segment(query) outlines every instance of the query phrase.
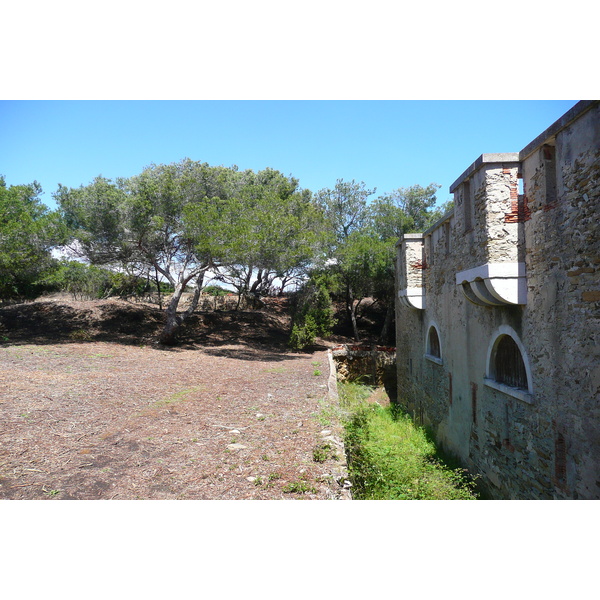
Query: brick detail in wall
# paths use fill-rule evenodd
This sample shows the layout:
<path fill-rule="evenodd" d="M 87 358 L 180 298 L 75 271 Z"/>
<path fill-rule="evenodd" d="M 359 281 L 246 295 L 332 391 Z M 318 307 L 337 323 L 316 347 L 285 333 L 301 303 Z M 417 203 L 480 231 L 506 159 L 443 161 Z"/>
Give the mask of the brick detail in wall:
<path fill-rule="evenodd" d="M 526 195 L 519 196 L 517 182 L 512 180 L 510 184 L 510 189 L 511 211 L 505 214 L 504 223 L 521 223 L 527 221 L 531 218 L 531 212 L 528 206 L 528 200 Z"/>
<path fill-rule="evenodd" d="M 419 260 L 409 264 L 410 268 L 423 270 L 424 269 L 426 268 L 424 261 Z"/>

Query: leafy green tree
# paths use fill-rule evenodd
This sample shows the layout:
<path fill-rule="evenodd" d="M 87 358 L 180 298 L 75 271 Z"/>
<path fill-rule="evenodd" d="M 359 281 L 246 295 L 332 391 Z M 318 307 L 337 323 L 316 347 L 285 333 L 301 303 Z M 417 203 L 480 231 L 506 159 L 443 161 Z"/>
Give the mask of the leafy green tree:
<path fill-rule="evenodd" d="M 173 287 L 174 291 L 165 310 L 166 324 L 160 340 L 166 344 L 174 344 L 176 330 L 183 320 L 196 309 L 206 271 L 217 272 L 216 279 L 233 284 L 243 296 L 256 296 L 271 283 L 275 276 L 290 277 L 311 260 L 316 242 L 310 227 L 320 215 L 308 194 L 299 189 L 297 181 L 269 168 L 256 174 L 251 171 L 239 172 L 236 167 L 215 167 L 186 159 L 169 165 L 151 165 L 135 177 L 113 181 L 98 177 L 90 185 L 71 190 L 60 185 L 55 197 L 85 256 L 94 264 L 133 269 L 166 281 Z M 194 296 L 186 313 L 178 314 L 177 310 L 182 294 L 188 285 L 194 288 Z"/>
<path fill-rule="evenodd" d="M 369 224 L 369 214 L 367 200 L 375 191 L 366 188 L 364 182 L 345 182 L 339 179 L 333 189 L 326 188 L 317 192 L 317 200 L 324 212 L 330 229 L 329 248 L 331 255 L 331 269 L 337 273 L 341 291 L 345 299 L 346 311 L 351 322 L 355 339 L 360 340 L 356 317 L 358 308 L 368 286 L 370 267 L 365 259 L 370 243 L 367 228 Z M 360 269 L 364 266 L 368 271 Z"/>
<path fill-rule="evenodd" d="M 233 222 L 230 231 L 235 234 L 225 247 L 225 252 L 220 258 L 219 274 L 217 278 L 232 285 L 237 291 L 240 299 L 247 298 L 254 300 L 272 291 L 275 281 L 278 280 L 280 293 L 291 283 L 298 281 L 314 263 L 320 247 L 323 232 L 322 213 L 315 204 L 309 191 L 300 189 L 298 180 L 270 168 L 256 173 L 248 171 L 239 174 L 235 198 L 230 200 L 230 213 Z"/>
<path fill-rule="evenodd" d="M 41 281 L 55 266 L 50 250 L 64 240 L 65 230 L 56 211 L 51 211 L 40 201 L 41 187 L 35 180 L 32 184 L 7 187 L 4 177 L 0 176 L 0 298 L 5 299 L 37 296 L 43 289 Z"/>
<path fill-rule="evenodd" d="M 347 310 L 350 316 L 355 340 L 360 342 L 360 335 L 358 329 L 357 318 L 360 305 L 365 298 L 373 296 L 377 283 L 387 277 L 390 260 L 390 245 L 376 236 L 371 228 L 364 227 L 362 231 L 356 231 L 352 233 L 338 251 L 336 268 L 339 273 L 346 298 Z M 394 281 L 392 272 L 391 281 Z"/>
<path fill-rule="evenodd" d="M 385 342 L 392 321 L 394 301 L 394 270 L 395 244 L 402 234 L 413 231 L 422 231 L 434 223 L 450 206 L 436 207 L 436 191 L 440 186 L 433 183 L 425 187 L 417 185 L 406 188 L 398 188 L 391 193 L 380 196 L 369 202 L 368 198 L 376 191 L 367 189 L 364 183 L 338 181 L 334 189 L 326 189 L 318 192 L 317 197 L 327 216 L 331 234 L 329 245 L 332 269 L 338 276 L 338 291 L 345 297 L 346 309 L 356 341 L 360 340 L 357 322 L 359 308 L 364 297 L 373 296 L 386 307 L 386 315 L 379 341 Z"/>
<path fill-rule="evenodd" d="M 71 190 L 60 185 L 55 197 L 73 231 L 73 237 L 80 242 L 84 255 L 94 264 L 111 266 L 136 265 L 149 273 L 153 271 L 172 286 L 174 291 L 166 308 L 166 320 L 161 340 L 165 344 L 174 344 L 176 330 L 183 320 L 196 308 L 205 273 L 213 264 L 213 258 L 227 236 L 226 223 L 220 213 L 234 169 L 214 167 L 187 159 L 168 165 L 151 165 L 139 175 L 126 180 L 111 181 L 98 176 L 90 185 Z M 195 285 L 195 294 L 190 307 L 183 316 L 176 313 L 183 292 L 188 284 Z"/>
<path fill-rule="evenodd" d="M 293 313 L 293 324 L 289 342 L 290 347 L 297 350 L 301 350 L 313 344 L 317 336 L 326 336 L 331 335 L 332 329 L 335 324 L 334 312 L 328 288 L 327 276 L 316 271 L 303 286 L 296 298 L 296 303 Z"/>
<path fill-rule="evenodd" d="M 369 207 L 371 227 L 378 244 L 383 244 L 386 249 L 381 251 L 385 257 L 373 281 L 373 292 L 375 297 L 386 309 L 385 319 L 379 339 L 381 343 L 385 343 L 388 337 L 394 313 L 394 274 L 395 246 L 398 240 L 403 234 L 413 232 L 422 232 L 431 226 L 451 208 L 452 204 L 448 202 L 441 207 L 436 207 L 436 192 L 440 186 L 434 183 L 424 187 L 417 185 L 406 188 L 399 188 L 390 193 L 376 198 Z"/>
<path fill-rule="evenodd" d="M 384 239 L 399 238 L 402 234 L 412 232 L 422 232 L 432 225 L 451 207 L 451 203 L 447 203 L 440 208 L 436 208 L 436 192 L 440 188 L 439 184 L 432 183 L 425 187 L 417 185 L 406 188 L 399 188 L 374 200 L 370 207 L 371 217 L 375 222 L 376 229 Z"/>

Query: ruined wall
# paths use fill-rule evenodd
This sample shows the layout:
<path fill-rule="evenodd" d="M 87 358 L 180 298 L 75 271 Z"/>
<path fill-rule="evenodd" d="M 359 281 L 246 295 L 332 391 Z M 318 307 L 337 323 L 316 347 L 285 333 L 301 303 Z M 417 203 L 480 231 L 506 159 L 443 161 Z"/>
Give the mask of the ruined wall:
<path fill-rule="evenodd" d="M 481 473 L 492 498 L 600 498 L 599 308 L 600 304 L 598 213 L 600 193 L 599 179 L 600 118 L 598 104 L 545 133 L 519 155 L 483 155 L 454 183 L 455 211 L 422 235 L 425 265 L 422 275 L 424 293 L 422 309 L 397 302 L 397 360 L 399 397 L 419 421 L 431 426 L 439 442 L 474 472 Z M 518 389 L 498 382 L 494 369 L 495 342 L 507 334 L 517 342 L 526 366 L 527 382 Z M 405 288 L 406 242 L 398 244 L 397 293 Z M 433 326 L 440 341 L 439 357 L 428 356 L 428 334 Z M 524 194 L 518 195 L 518 177 L 523 176 Z"/>
<path fill-rule="evenodd" d="M 337 380 L 342 381 L 360 381 L 366 384 L 377 386 L 383 386 L 387 389 L 395 389 L 395 385 L 389 379 L 394 377 L 396 356 L 395 348 L 380 346 L 356 345 L 341 345 L 332 349 L 332 357 L 336 364 Z"/>

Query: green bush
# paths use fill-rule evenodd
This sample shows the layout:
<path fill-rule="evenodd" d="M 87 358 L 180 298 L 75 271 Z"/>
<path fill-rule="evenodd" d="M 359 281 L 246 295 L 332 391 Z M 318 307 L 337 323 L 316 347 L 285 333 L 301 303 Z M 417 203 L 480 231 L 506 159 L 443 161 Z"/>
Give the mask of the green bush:
<path fill-rule="evenodd" d="M 43 282 L 46 289 L 50 291 L 62 291 L 72 294 L 75 299 L 95 299 L 116 296 L 122 297 L 131 296 L 140 296 L 152 289 L 153 285 L 144 278 L 113 271 L 92 265 L 88 265 L 77 261 L 63 260 L 58 266 Z"/>
<path fill-rule="evenodd" d="M 306 284 L 297 297 L 293 313 L 293 324 L 289 342 L 290 347 L 297 350 L 301 350 L 313 344 L 317 336 L 326 336 L 330 335 L 335 324 L 334 313 L 327 285 L 324 279 L 317 277 L 313 277 Z"/>
<path fill-rule="evenodd" d="M 402 499 L 430 500 L 476 499 L 475 482 L 461 469 L 451 469 L 436 458 L 436 449 L 422 428 L 416 427 L 409 416 L 393 405 L 384 408 L 377 404 L 368 404 L 356 399 L 345 429 L 345 445 L 348 458 L 349 474 L 353 484 L 353 495 L 356 499 L 385 500 Z M 345 398 L 344 384 L 340 384 L 341 397 Z"/>
<path fill-rule="evenodd" d="M 317 334 L 317 326 L 312 316 L 307 315 L 302 323 L 297 323 L 293 325 L 289 341 L 289 344 L 292 349 L 301 350 L 308 346 L 312 345 L 315 341 Z"/>
<path fill-rule="evenodd" d="M 211 296 L 225 296 L 231 293 L 221 287 L 217 285 L 212 284 L 207 286 L 202 290 L 203 294 Z"/>

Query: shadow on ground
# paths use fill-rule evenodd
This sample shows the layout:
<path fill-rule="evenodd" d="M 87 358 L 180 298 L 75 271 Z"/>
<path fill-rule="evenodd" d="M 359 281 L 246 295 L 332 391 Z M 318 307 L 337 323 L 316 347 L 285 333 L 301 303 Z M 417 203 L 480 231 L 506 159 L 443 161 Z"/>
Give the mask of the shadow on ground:
<path fill-rule="evenodd" d="M 0 346 L 14 346 L 28 344 L 38 345 L 64 343 L 99 342 L 138 346 L 151 345 L 166 352 L 199 351 L 215 356 L 235 357 L 246 360 L 268 360 L 277 361 L 293 359 L 299 355 L 291 351 L 287 344 L 289 336 L 290 320 L 285 311 L 265 309 L 250 311 L 201 311 L 192 315 L 183 324 L 178 334 L 178 344 L 174 346 L 161 346 L 157 341 L 164 324 L 164 312 L 157 307 L 120 300 L 76 301 L 62 300 L 43 300 L 0 307 Z"/>

